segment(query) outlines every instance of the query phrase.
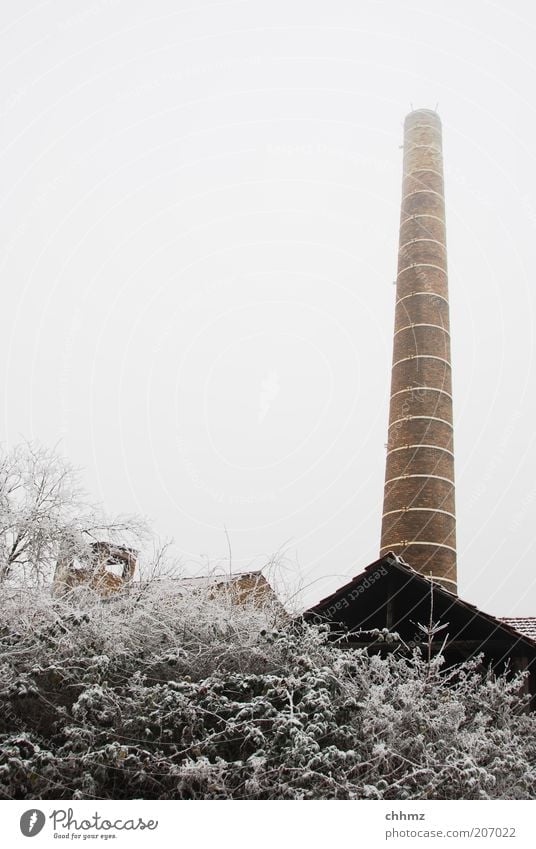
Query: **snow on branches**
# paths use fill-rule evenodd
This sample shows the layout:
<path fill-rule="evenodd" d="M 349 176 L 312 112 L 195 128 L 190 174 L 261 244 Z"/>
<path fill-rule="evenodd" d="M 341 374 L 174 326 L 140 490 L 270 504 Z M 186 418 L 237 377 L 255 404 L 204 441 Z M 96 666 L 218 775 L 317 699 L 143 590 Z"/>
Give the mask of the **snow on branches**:
<path fill-rule="evenodd" d="M 8 450 L 0 449 L 0 584 L 10 581 L 27 583 L 50 580 L 60 557 L 71 561 L 79 556 L 82 562 L 91 560 L 92 548 L 103 539 L 114 544 L 131 540 L 137 543 L 148 533 L 145 524 L 139 517 L 122 516 L 111 519 L 105 516 L 101 508 L 90 503 L 80 484 L 79 472 L 54 450 L 26 442 Z"/>
<path fill-rule="evenodd" d="M 38 586 L 4 593 L 0 600 L 0 703 L 0 794 L 3 798 L 322 799 L 448 799 L 533 798 L 536 776 L 536 719 L 524 711 L 517 679 L 507 680 L 482 671 L 478 659 L 446 670 L 441 658 L 429 658 L 397 648 L 385 656 L 341 648 L 327 641 L 327 629 L 290 619 L 275 600 L 233 599 L 231 582 L 216 592 L 209 581 L 155 581 L 134 585 L 105 600 L 84 586 L 59 599 Z"/>

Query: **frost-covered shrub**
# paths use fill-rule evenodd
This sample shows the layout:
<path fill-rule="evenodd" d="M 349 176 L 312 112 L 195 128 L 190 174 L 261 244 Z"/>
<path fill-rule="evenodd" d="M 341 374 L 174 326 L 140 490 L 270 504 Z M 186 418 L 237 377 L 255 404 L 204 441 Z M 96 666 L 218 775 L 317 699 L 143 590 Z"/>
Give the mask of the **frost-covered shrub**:
<path fill-rule="evenodd" d="M 43 589 L 4 595 L 0 602 L 0 703 L 0 795 L 5 798 L 330 799 L 535 798 L 536 719 L 525 713 L 518 695 L 520 682 L 481 673 L 478 660 L 445 670 L 439 657 L 430 663 L 418 654 L 368 655 L 365 650 L 348 651 L 329 643 L 325 629 L 289 620 L 277 604 L 235 603 L 230 594 L 204 585 L 174 588 L 154 582 L 104 601 L 82 589 L 65 599 L 53 599 Z"/>

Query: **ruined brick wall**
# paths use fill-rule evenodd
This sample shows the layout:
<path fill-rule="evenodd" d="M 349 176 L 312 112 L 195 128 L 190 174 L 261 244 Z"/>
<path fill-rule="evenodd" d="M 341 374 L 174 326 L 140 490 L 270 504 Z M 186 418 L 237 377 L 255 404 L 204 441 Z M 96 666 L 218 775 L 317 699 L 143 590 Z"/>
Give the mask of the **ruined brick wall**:
<path fill-rule="evenodd" d="M 119 590 L 132 580 L 135 572 L 138 552 L 132 549 L 106 542 L 99 541 L 90 544 L 87 563 L 77 568 L 72 553 L 68 550 L 61 552 L 57 562 L 53 583 L 53 591 L 55 595 L 60 595 L 82 584 L 87 585 L 103 596 L 107 596 Z M 110 571 L 109 566 L 120 566 L 121 575 Z"/>
<path fill-rule="evenodd" d="M 391 551 L 401 556 L 415 569 L 425 575 L 432 575 L 451 591 L 456 591 L 456 559 L 451 366 L 441 122 L 435 111 L 422 109 L 412 112 L 406 117 L 404 129 L 404 159 L 392 372 L 384 500 L 380 555 Z"/>

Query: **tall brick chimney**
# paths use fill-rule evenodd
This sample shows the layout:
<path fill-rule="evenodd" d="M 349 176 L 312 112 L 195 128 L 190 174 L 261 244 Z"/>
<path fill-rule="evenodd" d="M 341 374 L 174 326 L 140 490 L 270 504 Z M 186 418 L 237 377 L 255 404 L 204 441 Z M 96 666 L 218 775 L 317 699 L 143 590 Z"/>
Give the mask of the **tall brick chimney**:
<path fill-rule="evenodd" d="M 447 589 L 456 592 L 456 555 L 452 400 L 449 319 L 441 122 L 436 112 L 420 108 L 406 116 L 404 128 L 404 157 L 394 337 L 386 469 L 380 555 L 391 551 L 402 556 L 416 570 L 427 576 L 431 575 Z"/>

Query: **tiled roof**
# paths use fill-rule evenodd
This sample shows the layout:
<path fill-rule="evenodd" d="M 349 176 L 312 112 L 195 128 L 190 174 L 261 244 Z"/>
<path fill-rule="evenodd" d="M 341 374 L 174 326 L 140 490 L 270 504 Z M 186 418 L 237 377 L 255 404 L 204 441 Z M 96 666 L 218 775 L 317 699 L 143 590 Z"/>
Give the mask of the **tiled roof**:
<path fill-rule="evenodd" d="M 260 568 L 258 569 L 251 569 L 239 572 L 234 572 L 213 571 L 207 574 L 190 576 L 190 575 L 175 577 L 167 579 L 184 585 L 208 583 L 213 583 L 220 584 L 227 583 L 246 578 L 265 578 Z"/>
<path fill-rule="evenodd" d="M 498 617 L 499 621 L 503 622 L 523 635 L 536 641 L 536 617 Z"/>

